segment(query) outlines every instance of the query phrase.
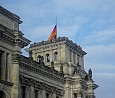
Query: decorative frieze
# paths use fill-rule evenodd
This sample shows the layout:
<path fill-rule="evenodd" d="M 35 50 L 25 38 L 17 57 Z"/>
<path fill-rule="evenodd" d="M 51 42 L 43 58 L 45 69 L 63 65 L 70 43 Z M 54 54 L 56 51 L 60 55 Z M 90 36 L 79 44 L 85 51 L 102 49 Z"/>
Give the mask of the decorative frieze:
<path fill-rule="evenodd" d="M 44 65 L 45 64 L 39 64 L 38 62 L 34 61 L 33 60 L 28 58 L 21 55 L 20 56 L 16 55 L 14 55 L 15 60 L 14 58 L 13 60 L 15 61 L 19 60 L 19 64 L 21 68 L 29 69 L 29 70 L 40 73 L 43 75 L 53 79 L 57 79 L 56 80 L 61 82 L 64 83 L 64 75 L 61 73 L 57 71 L 56 70 Z"/>
<path fill-rule="evenodd" d="M 57 88 L 57 87 L 46 84 L 47 83 L 37 81 L 31 78 L 28 78 L 20 74 L 20 78 L 19 81 L 20 79 L 19 83 L 20 82 L 22 86 L 34 86 L 34 89 L 39 90 L 43 90 L 50 93 L 55 93 L 56 95 L 63 96 L 64 94 L 64 90 L 62 89 Z"/>
<path fill-rule="evenodd" d="M 13 37 L 9 35 L 9 36 L 5 33 L 7 32 L 2 33 L 4 32 L 0 30 L 0 38 L 3 39 L 9 43 L 9 42 L 14 43 L 14 38 Z"/>
<path fill-rule="evenodd" d="M 34 43 L 30 45 L 30 48 L 32 48 L 32 47 L 42 46 L 42 45 L 47 45 L 52 43 L 51 47 L 55 47 L 56 46 L 57 47 L 58 45 L 63 45 L 64 43 L 61 42 L 61 41 L 65 41 L 66 37 L 60 37 L 56 39 L 55 42 L 52 41 L 42 41 L 42 42 L 38 42 L 38 43 L 35 42 L 35 43 Z M 49 46 L 46 46 L 44 48 L 49 48 Z M 59 44 L 55 43 L 55 42 L 61 42 L 61 43 L 58 43 Z M 54 43 L 54 44 L 53 43 Z"/>
<path fill-rule="evenodd" d="M 20 56 L 19 54 L 14 54 L 13 53 L 12 58 L 13 63 L 18 62 L 19 62 L 20 58 L 19 60 Z"/>
<path fill-rule="evenodd" d="M 3 84 L 9 86 L 13 86 L 13 83 L 3 80 L 0 80 L 0 87 L 2 83 Z"/>
<path fill-rule="evenodd" d="M 26 47 L 30 42 L 31 41 L 23 37 L 23 33 L 22 35 L 21 31 L 16 31 L 18 32 L 14 31 L 13 31 L 9 29 L 8 29 L 5 27 L 0 25 L 0 39 L 4 39 L 3 40 L 8 42 L 6 43 L 12 43 L 12 45 L 16 45 L 15 44 L 20 46 L 22 49 L 25 45 Z"/>

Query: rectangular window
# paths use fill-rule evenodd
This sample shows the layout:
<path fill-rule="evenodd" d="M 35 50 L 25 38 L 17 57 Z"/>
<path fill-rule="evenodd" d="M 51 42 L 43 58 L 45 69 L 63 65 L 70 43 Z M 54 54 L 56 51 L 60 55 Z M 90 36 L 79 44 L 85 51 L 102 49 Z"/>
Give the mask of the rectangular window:
<path fill-rule="evenodd" d="M 22 86 L 22 98 L 26 98 L 26 87 L 24 86 Z"/>
<path fill-rule="evenodd" d="M 56 96 L 56 98 L 59 98 L 59 96 Z"/>
<path fill-rule="evenodd" d="M 69 53 L 70 61 L 71 63 L 71 52 Z"/>
<path fill-rule="evenodd" d="M 46 54 L 46 59 L 45 57 L 46 61 L 46 62 L 50 62 L 50 55 L 48 54 Z"/>
<path fill-rule="evenodd" d="M 79 64 L 79 60 L 80 56 L 78 54 L 77 56 L 77 64 Z"/>
<path fill-rule="evenodd" d="M 58 59 L 58 52 L 55 52 L 54 55 L 54 61 L 57 61 Z"/>
<path fill-rule="evenodd" d="M 46 93 L 46 98 L 49 98 L 49 93 Z"/>
<path fill-rule="evenodd" d="M 2 58 L 4 51 L 0 50 L 0 80 L 2 77 L 2 65 L 3 59 Z"/>
<path fill-rule="evenodd" d="M 73 63 L 75 64 L 76 63 L 75 56 L 74 54 L 73 56 Z"/>
<path fill-rule="evenodd" d="M 35 98 L 38 98 L 38 90 L 35 90 Z"/>
<path fill-rule="evenodd" d="M 0 80 L 1 78 L 1 66 L 2 56 L 1 58 L 2 54 L 1 52 L 0 54 Z"/>
<path fill-rule="evenodd" d="M 77 98 L 77 94 L 75 92 L 74 94 L 74 98 Z"/>

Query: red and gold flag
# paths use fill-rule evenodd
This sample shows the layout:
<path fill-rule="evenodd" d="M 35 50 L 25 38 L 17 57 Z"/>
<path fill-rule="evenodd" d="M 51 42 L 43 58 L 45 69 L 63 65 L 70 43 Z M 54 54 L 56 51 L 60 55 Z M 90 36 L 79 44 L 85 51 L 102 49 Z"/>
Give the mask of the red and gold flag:
<path fill-rule="evenodd" d="M 57 27 L 56 24 L 51 34 L 50 33 L 50 38 L 49 36 L 48 40 L 52 40 L 55 41 L 57 37 Z"/>

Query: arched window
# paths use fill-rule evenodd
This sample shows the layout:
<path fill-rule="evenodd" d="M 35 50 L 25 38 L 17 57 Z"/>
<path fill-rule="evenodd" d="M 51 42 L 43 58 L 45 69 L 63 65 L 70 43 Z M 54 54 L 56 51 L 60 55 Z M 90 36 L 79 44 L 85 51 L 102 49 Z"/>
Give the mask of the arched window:
<path fill-rule="evenodd" d="M 37 62 L 40 62 L 41 58 L 41 55 L 38 55 L 37 60 Z"/>
<path fill-rule="evenodd" d="M 38 98 L 38 90 L 35 90 L 35 98 Z"/>
<path fill-rule="evenodd" d="M 69 53 L 69 58 L 71 63 L 72 60 L 71 59 L 73 58 L 71 57 L 72 55 L 70 51 Z"/>
<path fill-rule="evenodd" d="M 50 55 L 48 54 L 46 54 L 46 62 L 50 62 Z"/>
<path fill-rule="evenodd" d="M 50 94 L 48 93 L 46 93 L 46 98 L 50 98 Z"/>
<path fill-rule="evenodd" d="M 0 98 L 6 98 L 6 94 L 2 91 L 0 91 Z"/>
<path fill-rule="evenodd" d="M 56 96 L 56 98 L 59 98 L 59 96 Z"/>
<path fill-rule="evenodd" d="M 22 98 L 26 98 L 26 86 L 22 86 Z"/>
<path fill-rule="evenodd" d="M 2 68 L 1 64 L 2 60 L 2 53 L 0 53 L 0 78 L 1 80 L 1 76 L 2 72 L 1 74 L 2 70 L 1 68 Z"/>
<path fill-rule="evenodd" d="M 75 57 L 75 53 L 73 56 L 73 62 L 75 65 L 76 62 Z"/>
<path fill-rule="evenodd" d="M 21 92 L 22 97 L 20 98 L 28 98 L 28 93 L 30 92 L 27 91 L 28 87 L 30 84 L 30 83 L 29 79 L 23 78 L 25 79 L 22 79 Z"/>
<path fill-rule="evenodd" d="M 79 56 L 77 56 L 77 63 L 79 63 Z"/>
<path fill-rule="evenodd" d="M 58 52 L 54 52 L 54 61 L 57 61 L 58 59 Z"/>
<path fill-rule="evenodd" d="M 77 93 L 74 93 L 74 98 L 77 98 Z"/>

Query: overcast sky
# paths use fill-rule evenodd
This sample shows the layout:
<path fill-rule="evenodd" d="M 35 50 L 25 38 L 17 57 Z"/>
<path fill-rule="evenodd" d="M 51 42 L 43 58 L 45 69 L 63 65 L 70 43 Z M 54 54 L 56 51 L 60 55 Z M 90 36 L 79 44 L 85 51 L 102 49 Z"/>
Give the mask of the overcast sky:
<path fill-rule="evenodd" d="M 94 81 L 100 86 L 100 87 L 96 89 L 95 93 L 97 98 L 115 98 L 115 0 L 0 0 L 1 5 L 19 16 L 23 22 L 20 26 L 20 30 L 26 35 L 23 35 L 32 41 L 32 43 L 41 41 L 43 40 L 47 40 L 56 23 L 56 17 L 57 15 L 58 33 L 58 37 L 66 36 L 67 37 L 75 42 L 79 45 L 88 53 L 85 57 L 85 67 L 86 71 L 90 68 L 92 68 Z"/>

